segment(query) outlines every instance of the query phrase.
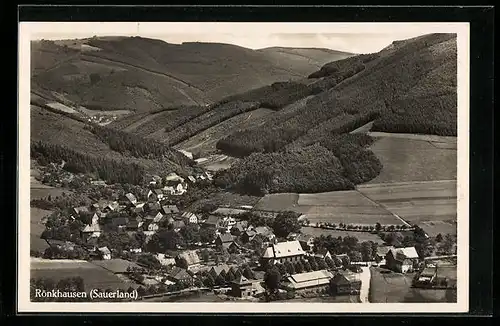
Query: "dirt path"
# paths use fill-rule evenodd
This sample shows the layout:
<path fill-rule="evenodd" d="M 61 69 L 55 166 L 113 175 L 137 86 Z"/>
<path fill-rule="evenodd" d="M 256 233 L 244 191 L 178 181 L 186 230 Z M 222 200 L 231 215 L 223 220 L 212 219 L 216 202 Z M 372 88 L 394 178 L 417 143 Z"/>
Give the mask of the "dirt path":
<path fill-rule="evenodd" d="M 362 271 L 360 274 L 361 286 L 360 293 L 359 298 L 360 296 L 361 303 L 369 303 L 369 292 L 370 286 L 371 272 L 369 267 L 361 267 Z"/>

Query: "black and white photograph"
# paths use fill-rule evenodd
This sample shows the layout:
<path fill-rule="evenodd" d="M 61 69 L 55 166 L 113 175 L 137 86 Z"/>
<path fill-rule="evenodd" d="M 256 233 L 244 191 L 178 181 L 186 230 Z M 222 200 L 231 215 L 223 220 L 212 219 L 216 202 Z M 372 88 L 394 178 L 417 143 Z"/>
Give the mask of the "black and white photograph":
<path fill-rule="evenodd" d="M 20 24 L 19 173 L 19 307 L 28 311 L 225 312 L 466 312 L 468 293 L 468 142 L 469 32 L 467 23 L 169 23 L 28 22 Z"/>

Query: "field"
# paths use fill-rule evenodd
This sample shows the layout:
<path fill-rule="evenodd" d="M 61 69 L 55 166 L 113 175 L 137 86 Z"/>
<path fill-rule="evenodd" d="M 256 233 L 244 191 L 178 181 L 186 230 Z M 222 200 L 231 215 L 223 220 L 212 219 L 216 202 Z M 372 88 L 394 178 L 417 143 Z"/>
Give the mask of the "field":
<path fill-rule="evenodd" d="M 87 261 L 75 260 L 44 260 L 31 258 L 31 278 L 50 278 L 57 282 L 60 279 L 79 276 L 83 278 L 86 291 L 96 288 L 117 290 L 115 289 L 127 289 L 134 284 L 125 282 L 110 272 Z"/>
<path fill-rule="evenodd" d="M 248 196 L 244 195 L 240 195 L 235 193 L 225 192 L 220 192 L 210 196 L 210 197 L 198 200 L 191 205 L 188 210 L 191 211 L 195 211 L 202 207 L 206 204 L 212 204 L 216 206 L 228 205 L 230 207 L 249 206 L 253 206 L 259 201 L 259 197 Z"/>
<path fill-rule="evenodd" d="M 313 194 L 300 194 L 288 193 L 272 194 L 264 196 L 256 205 L 255 209 L 266 211 L 278 211 L 291 210 L 303 214 L 312 223 L 322 222 L 369 225 L 374 225 L 378 222 L 384 225 L 394 225 L 403 224 L 405 223 L 386 210 L 356 191 L 339 191 L 337 192 L 332 192 Z"/>
<path fill-rule="evenodd" d="M 441 180 L 443 181 L 423 182 L 415 182 L 369 185 L 358 186 L 358 190 L 366 196 L 379 203 L 386 209 L 400 217 L 411 224 L 418 224 L 430 235 L 444 234 L 449 233 L 456 234 L 457 212 L 457 202 L 456 181 L 452 180 Z"/>
<path fill-rule="evenodd" d="M 193 152 L 196 151 L 200 152 L 204 155 L 216 152 L 216 143 L 221 139 L 230 133 L 240 128 L 247 128 L 255 123 L 259 123 L 262 118 L 274 112 L 273 110 L 262 108 L 261 108 L 248 112 L 242 113 L 224 121 L 201 132 L 174 147 Z"/>
<path fill-rule="evenodd" d="M 415 303 L 419 302 L 423 303 L 442 302 L 456 302 L 456 290 L 445 290 L 423 289 L 411 288 L 411 281 L 414 275 L 413 273 L 409 274 L 389 273 L 385 274 L 381 273 L 382 269 L 378 268 L 371 268 L 370 295 L 370 303 L 383 303 L 410 302 Z"/>
<path fill-rule="evenodd" d="M 302 233 L 316 237 L 318 237 L 322 235 L 326 236 L 330 235 L 335 238 L 340 236 L 341 237 L 352 236 L 357 238 L 361 242 L 366 241 L 370 241 L 381 244 L 384 243 L 378 235 L 367 232 L 359 232 L 341 231 L 324 229 L 320 228 L 308 227 L 302 227 L 301 231 Z"/>
<path fill-rule="evenodd" d="M 379 159 L 383 166 L 382 173 L 367 183 L 381 183 L 413 181 L 449 180 L 453 179 L 456 180 L 457 174 L 457 162 L 456 137 L 444 137 L 428 135 L 409 135 L 378 133 L 368 133 L 377 139 L 370 148 Z"/>

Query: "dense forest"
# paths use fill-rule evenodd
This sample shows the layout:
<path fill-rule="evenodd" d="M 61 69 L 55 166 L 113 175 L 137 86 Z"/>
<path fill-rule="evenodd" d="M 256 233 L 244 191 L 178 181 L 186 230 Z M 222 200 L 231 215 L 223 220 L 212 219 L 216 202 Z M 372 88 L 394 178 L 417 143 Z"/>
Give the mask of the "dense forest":
<path fill-rule="evenodd" d="M 374 179 L 380 172 L 383 166 L 376 156 L 367 148 L 373 140 L 368 135 L 360 134 L 344 134 L 327 136 L 318 143 L 306 147 L 290 149 L 269 153 L 254 153 L 244 159 L 227 170 L 217 174 L 216 183 L 221 187 L 232 188 L 243 193 L 255 195 L 262 195 L 268 193 L 290 192 L 309 193 L 354 189 L 354 185 Z"/>
<path fill-rule="evenodd" d="M 105 180 L 111 183 L 120 183 L 141 184 L 144 180 L 146 173 L 144 168 L 137 164 L 128 162 L 127 160 L 118 160 L 81 153 L 64 146 L 47 143 L 47 142 L 40 141 L 31 143 L 31 158 L 37 160 L 40 165 L 46 165 L 52 162 L 58 162 L 65 161 L 66 163 L 64 167 L 67 171 L 75 173 L 94 173 L 98 175 L 100 179 Z"/>
<path fill-rule="evenodd" d="M 109 145 L 111 149 L 125 155 L 129 154 L 135 157 L 141 158 L 164 159 L 173 162 L 182 166 L 192 165 L 195 163 L 184 155 L 163 144 L 151 139 L 143 138 L 133 134 L 95 125 L 90 125 L 85 128 L 95 134 L 100 140 Z"/>

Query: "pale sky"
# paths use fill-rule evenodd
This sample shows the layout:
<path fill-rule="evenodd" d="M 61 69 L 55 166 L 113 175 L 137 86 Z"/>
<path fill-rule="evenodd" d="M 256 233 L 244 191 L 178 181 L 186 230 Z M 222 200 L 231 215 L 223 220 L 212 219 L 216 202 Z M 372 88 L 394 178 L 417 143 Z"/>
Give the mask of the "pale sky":
<path fill-rule="evenodd" d="M 64 39 L 85 38 L 94 36 L 138 36 L 163 40 L 170 43 L 179 44 L 183 42 L 213 42 L 233 44 L 253 49 L 277 46 L 286 47 L 309 47 L 324 48 L 355 53 L 366 53 L 377 52 L 396 40 L 401 40 L 431 33 L 439 33 L 453 32 L 454 24 L 433 23 L 304 23 L 157 23 L 72 23 L 53 22 L 49 23 L 28 23 L 37 26 L 29 26 L 31 31 L 31 39 Z"/>

